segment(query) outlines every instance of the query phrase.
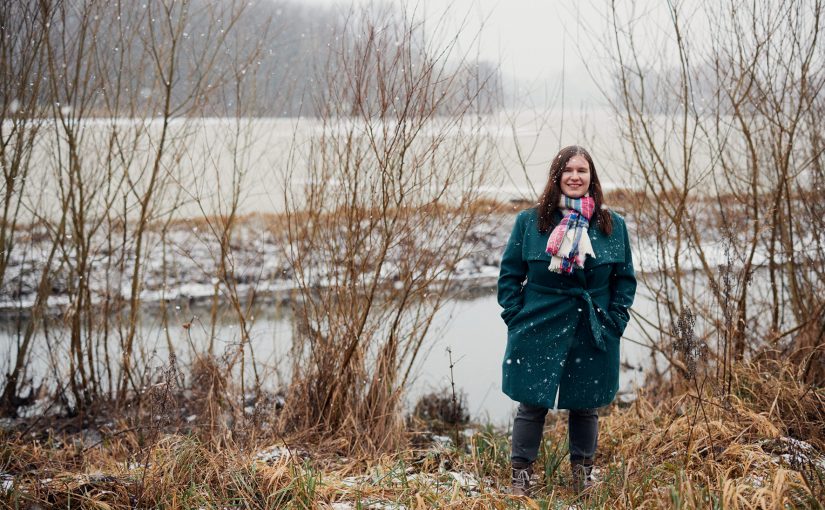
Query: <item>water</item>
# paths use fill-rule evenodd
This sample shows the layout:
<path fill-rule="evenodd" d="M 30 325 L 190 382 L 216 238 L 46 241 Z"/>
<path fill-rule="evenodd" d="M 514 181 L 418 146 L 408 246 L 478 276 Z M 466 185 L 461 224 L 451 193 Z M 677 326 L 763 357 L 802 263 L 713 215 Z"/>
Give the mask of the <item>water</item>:
<path fill-rule="evenodd" d="M 506 326 L 499 317 L 500 309 L 493 289 L 476 289 L 476 297 L 451 299 L 437 314 L 415 371 L 415 376 L 407 388 L 407 405 L 410 410 L 420 396 L 435 391 L 448 390 L 450 383 L 449 361 L 446 349 L 450 347 L 454 364 L 453 377 L 458 391 L 464 392 L 471 416 L 476 419 L 502 426 L 508 425 L 517 405 L 501 392 L 501 362 L 507 337 Z M 146 307 L 138 334 L 141 341 L 140 363 L 160 372 L 168 362 L 168 344 L 169 340 L 184 365 L 193 352 L 206 351 L 210 331 L 208 309 L 171 306 L 169 311 L 168 329 L 164 329 L 157 307 Z M 250 340 L 263 385 L 270 389 L 282 388 L 288 377 L 288 358 L 292 334 L 291 315 L 286 305 L 273 304 L 258 308 L 251 316 Z M 57 320 L 49 324 L 49 338 L 41 330 L 35 337 L 29 373 L 36 383 L 44 377 L 66 379 L 68 364 L 60 361 L 66 355 L 68 330 Z M 620 379 L 620 391 L 629 392 L 642 383 L 644 374 L 640 369 L 647 366 L 650 356 L 649 349 L 623 339 L 622 350 L 623 367 Z M 214 351 L 219 355 L 233 352 L 237 347 L 238 323 L 228 314 L 216 324 Z M 5 372 L 12 359 L 16 338 L 14 321 L 0 322 L 0 368 Z M 624 336 L 628 339 L 637 341 L 641 338 L 640 325 L 632 319 Z M 109 337 L 110 359 L 117 359 L 117 334 Z M 642 313 L 654 305 L 643 298 L 636 301 L 635 311 Z M 191 322 L 189 330 L 180 326 Z"/>
<path fill-rule="evenodd" d="M 283 212 L 286 193 L 300 195 L 309 178 L 307 167 L 321 133 L 335 131 L 315 118 L 247 118 L 243 119 L 195 118 L 171 120 L 166 157 L 161 160 L 163 170 L 155 192 L 158 209 L 173 208 L 177 218 L 197 217 L 225 211 L 229 207 L 230 191 L 237 179 L 241 186 L 239 213 Z M 562 112 L 507 111 L 471 119 L 462 126 L 443 126 L 450 119 L 436 118 L 418 138 L 424 147 L 434 135 L 443 134 L 441 153 L 461 152 L 457 147 L 470 141 L 493 149 L 488 158 L 491 165 L 480 188 L 486 195 L 501 199 L 520 197 L 534 198 L 544 185 L 551 160 L 561 146 L 579 144 L 589 147 L 594 157 L 605 188 L 631 186 L 634 177 L 622 158 L 621 138 L 614 126 L 614 115 L 609 110 L 593 109 L 576 115 L 566 114 L 562 123 Z M 75 126 L 83 158 L 79 170 L 87 187 L 99 192 L 85 206 L 89 214 L 104 213 L 111 207 L 110 199 L 117 197 L 118 210 L 132 210 L 137 202 L 131 191 L 124 196 L 126 183 L 119 179 L 128 173 L 136 184 L 135 192 L 142 192 L 153 164 L 162 122 L 157 119 L 101 119 L 86 119 Z M 46 122 L 36 138 L 27 182 L 39 184 L 27 186 L 20 220 L 29 221 L 36 216 L 56 219 L 60 212 L 60 181 L 67 179 L 65 132 Z M 112 132 L 116 131 L 135 157 L 124 165 L 108 152 Z M 425 149 L 414 145 L 411 153 Z"/>

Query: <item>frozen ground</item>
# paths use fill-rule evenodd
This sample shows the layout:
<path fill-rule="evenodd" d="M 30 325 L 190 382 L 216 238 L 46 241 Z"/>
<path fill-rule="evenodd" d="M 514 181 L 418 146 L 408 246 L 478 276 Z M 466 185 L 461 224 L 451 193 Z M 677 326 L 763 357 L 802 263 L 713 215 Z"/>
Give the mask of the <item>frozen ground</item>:
<path fill-rule="evenodd" d="M 210 298 L 215 292 L 218 282 L 220 248 L 218 238 L 202 225 L 192 227 L 181 221 L 167 232 L 165 242 L 158 232 L 148 233 L 146 245 L 149 249 L 144 258 L 141 299 L 144 303 L 181 300 L 195 301 Z M 286 294 L 296 286 L 292 269 L 284 253 L 284 240 L 274 233 L 263 216 L 251 216 L 241 223 L 233 237 L 231 259 L 235 284 L 240 294 L 244 295 L 253 290 L 260 295 Z M 51 242 L 47 236 L 33 231 L 27 244 L 19 243 L 11 257 L 0 296 L 0 309 L 8 312 L 33 307 L 37 286 L 46 261 Z M 100 303 L 107 296 L 128 299 L 131 291 L 130 280 L 134 265 L 133 247 L 128 239 L 117 252 L 127 254 L 115 256 L 107 247 L 108 239 L 101 234 L 92 240 L 90 286 L 93 300 Z M 469 255 L 457 265 L 455 275 L 459 281 L 486 279 L 490 285 L 497 275 L 499 256 L 509 233 L 509 217 L 500 215 L 491 217 L 475 226 L 471 234 L 473 246 Z M 71 289 L 77 284 L 69 279 L 76 258 L 71 252 L 57 258 L 51 269 L 51 292 L 47 306 L 55 312 L 70 303 Z M 385 266 L 389 269 L 382 275 L 389 281 L 393 280 L 392 268 L 397 265 L 391 260 Z M 314 273 L 322 277 L 329 268 L 319 267 Z"/>
<path fill-rule="evenodd" d="M 211 298 L 219 282 L 219 241 L 203 220 L 180 221 L 171 226 L 164 239 L 159 232 L 148 232 L 145 244 L 148 248 L 143 260 L 141 300 L 146 303 L 183 300 L 196 301 Z M 273 229 L 266 216 L 251 215 L 239 224 L 231 244 L 231 273 L 239 293 L 243 296 L 254 289 L 258 295 L 269 296 L 287 295 L 296 285 L 292 268 L 284 254 L 285 239 Z M 669 244 L 670 255 L 663 260 L 651 233 L 631 217 L 626 217 L 634 249 L 634 264 L 638 271 L 651 272 L 665 269 L 677 256 L 682 272 L 701 268 L 705 262 L 712 268 L 730 264 L 735 267 L 738 261 L 730 243 L 716 229 L 709 229 L 702 243 L 704 262 L 690 246 L 685 244 L 677 255 L 674 243 Z M 10 258 L 0 295 L 0 311 L 9 312 L 31 308 L 35 301 L 36 290 L 51 244 L 48 232 L 35 227 L 18 240 Z M 515 213 L 497 213 L 474 225 L 469 235 L 470 253 L 456 265 L 454 277 L 459 287 L 494 287 L 497 275 L 500 256 L 511 229 Z M 90 287 L 93 301 L 102 302 L 106 297 L 128 299 L 131 291 L 130 281 L 134 262 L 134 248 L 132 239 L 111 239 L 102 231 L 90 242 Z M 65 252 L 55 257 L 50 274 L 51 293 L 48 299 L 48 308 L 55 313 L 69 304 L 78 282 L 71 281 L 76 258 L 73 252 Z M 310 255 L 302 261 L 304 265 L 315 264 L 311 272 L 322 286 L 333 269 L 327 261 L 318 261 Z M 809 233 L 809 238 L 795 244 L 803 260 L 807 249 L 815 250 L 818 243 L 825 243 L 825 233 Z M 381 276 L 390 282 L 394 279 L 399 260 L 389 260 Z M 767 261 L 765 248 L 761 243 L 754 254 L 755 268 Z M 415 246 L 433 245 L 434 239 L 419 239 Z M 399 250 L 390 256 L 400 259 L 406 254 Z"/>

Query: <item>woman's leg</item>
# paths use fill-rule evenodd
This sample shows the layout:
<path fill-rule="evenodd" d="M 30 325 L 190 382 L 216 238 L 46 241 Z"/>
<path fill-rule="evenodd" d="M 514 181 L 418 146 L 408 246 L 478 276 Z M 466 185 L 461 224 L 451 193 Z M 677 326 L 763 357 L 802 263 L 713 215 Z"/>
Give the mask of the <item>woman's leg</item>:
<path fill-rule="evenodd" d="M 568 420 L 568 428 L 570 459 L 571 463 L 591 463 L 595 455 L 598 437 L 598 415 L 596 409 L 579 409 L 577 410 L 570 410 Z"/>
<path fill-rule="evenodd" d="M 541 441 L 547 408 L 530 406 L 526 404 L 520 403 L 513 425 L 511 462 L 518 464 L 531 464 L 536 459 Z"/>

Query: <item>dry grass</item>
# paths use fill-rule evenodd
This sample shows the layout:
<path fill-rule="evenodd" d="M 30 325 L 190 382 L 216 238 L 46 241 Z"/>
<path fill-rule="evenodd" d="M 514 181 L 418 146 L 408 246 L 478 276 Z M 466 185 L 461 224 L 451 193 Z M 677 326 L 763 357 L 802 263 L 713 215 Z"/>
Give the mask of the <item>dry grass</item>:
<path fill-rule="evenodd" d="M 509 446 L 506 432 L 477 427 L 462 448 L 437 445 L 412 432 L 407 443 L 425 445 L 382 456 L 344 456 L 350 448 L 345 438 L 320 444 L 309 434 L 283 439 L 274 434 L 251 434 L 244 444 L 225 431 L 217 441 L 213 430 L 166 431 L 156 435 L 138 429 L 119 434 L 105 434 L 100 442 L 83 441 L 78 433 L 4 431 L 0 451 L 0 470 L 11 476 L 10 489 L 0 493 L 0 503 L 7 508 L 32 508 L 36 505 L 66 508 L 331 508 L 333 503 L 347 503 L 353 508 L 471 508 L 564 508 L 575 503 L 587 508 L 820 508 L 825 494 L 825 390 L 800 384 L 795 367 L 778 361 L 766 361 L 737 370 L 731 396 L 716 396 L 709 383 L 701 396 L 688 391 L 672 397 L 643 395 L 627 408 L 614 407 L 602 418 L 599 461 L 603 483 L 587 497 L 577 499 L 570 490 L 564 443 L 566 418 L 561 413 L 550 418 L 538 466 L 543 467 L 544 485 L 531 501 L 507 495 Z"/>

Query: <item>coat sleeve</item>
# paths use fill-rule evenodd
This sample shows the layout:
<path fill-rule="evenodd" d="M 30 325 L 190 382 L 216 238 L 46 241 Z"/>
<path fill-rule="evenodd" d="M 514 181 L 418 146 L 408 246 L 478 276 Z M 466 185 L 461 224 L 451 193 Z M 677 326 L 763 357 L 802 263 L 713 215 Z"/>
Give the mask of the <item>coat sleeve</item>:
<path fill-rule="evenodd" d="M 525 212 L 518 214 L 511 234 L 502 256 L 498 281 L 498 302 L 503 309 L 501 316 L 505 323 L 509 325 L 510 320 L 518 313 L 523 305 L 522 286 L 527 274 L 528 265 L 522 258 L 522 245 L 524 241 L 525 221 Z"/>
<path fill-rule="evenodd" d="M 625 255 L 623 263 L 615 264 L 611 276 L 611 297 L 608 311 L 610 316 L 613 320 L 620 334 L 624 332 L 630 317 L 628 311 L 634 301 L 637 284 L 633 264 L 628 232 L 625 224 L 622 220 L 621 222 L 616 222 L 617 227 L 621 227 L 624 238 Z"/>

